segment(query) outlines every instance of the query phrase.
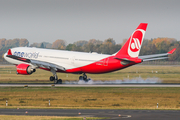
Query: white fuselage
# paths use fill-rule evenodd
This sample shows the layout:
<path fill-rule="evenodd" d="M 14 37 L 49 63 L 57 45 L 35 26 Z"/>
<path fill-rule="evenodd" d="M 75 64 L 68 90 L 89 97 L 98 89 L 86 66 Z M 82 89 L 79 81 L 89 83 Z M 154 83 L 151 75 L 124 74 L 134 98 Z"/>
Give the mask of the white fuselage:
<path fill-rule="evenodd" d="M 26 47 L 18 47 L 16 48 L 12 48 L 11 50 L 12 54 L 17 56 L 33 60 L 36 60 L 51 63 L 61 66 L 65 67 L 65 69 L 71 69 L 84 66 L 95 62 L 108 57 L 111 55 L 107 55 L 94 53 L 76 52 L 72 51 L 59 50 L 49 49 L 36 48 Z M 13 59 L 6 57 L 7 53 L 4 56 L 5 59 L 9 62 L 13 64 L 19 64 L 24 63 L 24 62 Z"/>

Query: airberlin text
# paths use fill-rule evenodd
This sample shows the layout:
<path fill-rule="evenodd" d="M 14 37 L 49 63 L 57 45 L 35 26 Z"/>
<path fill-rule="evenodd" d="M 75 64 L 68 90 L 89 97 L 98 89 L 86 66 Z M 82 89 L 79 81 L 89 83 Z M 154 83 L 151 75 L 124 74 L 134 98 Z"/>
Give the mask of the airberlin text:
<path fill-rule="evenodd" d="M 39 53 L 35 52 L 31 53 L 20 52 L 16 52 L 16 50 L 13 55 L 25 58 L 36 58 L 34 59 L 38 58 Z"/>

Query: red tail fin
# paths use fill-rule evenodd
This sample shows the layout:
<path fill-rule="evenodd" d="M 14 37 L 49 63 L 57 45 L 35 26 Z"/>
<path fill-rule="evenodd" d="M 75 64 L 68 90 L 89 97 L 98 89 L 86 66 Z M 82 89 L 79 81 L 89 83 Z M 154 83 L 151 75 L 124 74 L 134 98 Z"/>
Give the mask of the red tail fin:
<path fill-rule="evenodd" d="M 115 56 L 122 56 L 131 57 L 135 58 L 138 57 L 141 47 L 145 33 L 146 29 L 148 24 L 146 23 L 141 23 L 136 29 L 124 45 L 117 53 Z"/>

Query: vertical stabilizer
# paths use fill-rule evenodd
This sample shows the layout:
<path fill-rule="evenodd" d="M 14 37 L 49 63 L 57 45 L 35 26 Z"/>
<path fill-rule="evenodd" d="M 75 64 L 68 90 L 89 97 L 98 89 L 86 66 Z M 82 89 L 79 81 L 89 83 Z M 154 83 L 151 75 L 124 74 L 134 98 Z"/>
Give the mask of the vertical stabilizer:
<path fill-rule="evenodd" d="M 149 24 L 145 23 L 141 23 L 136 29 L 124 45 L 116 54 L 115 56 L 122 56 L 131 57 L 135 58 L 139 56 L 139 54 L 143 40 L 147 26 Z"/>

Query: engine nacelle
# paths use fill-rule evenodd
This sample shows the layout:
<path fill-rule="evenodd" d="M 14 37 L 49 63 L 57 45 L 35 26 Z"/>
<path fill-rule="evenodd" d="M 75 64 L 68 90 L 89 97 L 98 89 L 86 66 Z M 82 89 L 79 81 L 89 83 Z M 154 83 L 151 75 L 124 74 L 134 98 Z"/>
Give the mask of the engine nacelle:
<path fill-rule="evenodd" d="M 27 64 L 20 64 L 16 66 L 17 70 L 17 74 L 29 75 L 36 71 L 36 69 L 32 68 L 33 67 Z"/>

